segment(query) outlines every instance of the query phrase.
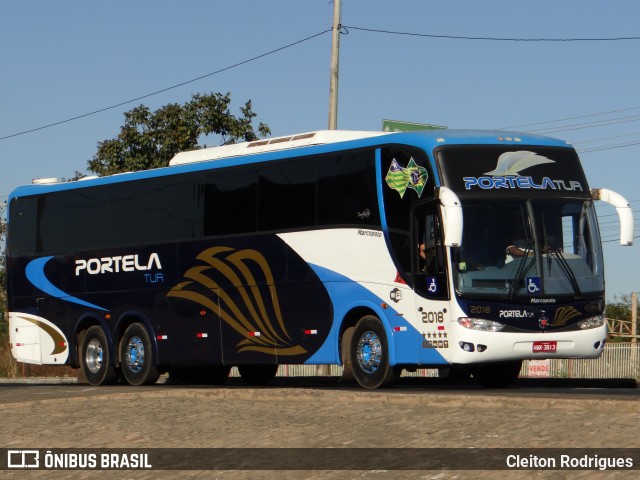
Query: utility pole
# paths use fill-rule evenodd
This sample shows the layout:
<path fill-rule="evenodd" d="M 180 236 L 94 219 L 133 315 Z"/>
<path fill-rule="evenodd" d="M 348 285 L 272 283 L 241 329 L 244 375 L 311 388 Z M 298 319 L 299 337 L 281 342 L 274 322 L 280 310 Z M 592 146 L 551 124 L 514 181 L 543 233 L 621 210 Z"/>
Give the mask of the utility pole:
<path fill-rule="evenodd" d="M 334 0 L 334 12 L 332 32 L 332 47 L 331 60 L 330 81 L 329 104 L 329 117 L 328 126 L 329 130 L 337 130 L 338 92 L 339 57 L 339 47 L 341 23 L 341 0 Z"/>
<path fill-rule="evenodd" d="M 329 109 L 328 130 L 337 130 L 338 89 L 339 57 L 339 46 L 341 22 L 341 0 L 334 0 L 334 12 L 332 32 L 332 49 L 331 56 L 330 79 L 329 104 Z M 316 375 L 323 376 L 330 376 L 330 365 L 318 365 L 316 369 Z"/>

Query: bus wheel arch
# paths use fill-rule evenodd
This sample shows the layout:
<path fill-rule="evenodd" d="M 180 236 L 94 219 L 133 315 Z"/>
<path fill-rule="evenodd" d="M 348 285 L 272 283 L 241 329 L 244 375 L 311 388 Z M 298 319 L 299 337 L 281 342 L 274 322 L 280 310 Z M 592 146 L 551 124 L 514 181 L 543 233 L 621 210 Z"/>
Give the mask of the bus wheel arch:
<path fill-rule="evenodd" d="M 360 319 L 368 315 L 377 315 L 371 308 L 361 306 L 352 309 L 347 312 L 343 318 L 338 335 L 338 349 L 339 359 L 343 367 L 340 383 L 357 383 L 353 373 L 350 351 L 353 334 L 356 325 Z"/>
<path fill-rule="evenodd" d="M 376 312 L 372 308 L 361 306 L 359 306 L 348 311 L 343 317 L 338 335 L 338 351 L 340 356 L 340 360 L 343 366 L 350 360 L 345 356 L 348 352 L 348 343 L 355 327 L 359 320 L 367 315 L 378 316 Z"/>
<path fill-rule="evenodd" d="M 379 316 L 372 312 L 359 318 L 355 325 L 347 324 L 343 331 L 341 348 L 341 352 L 348 361 L 349 372 L 362 388 L 372 389 L 390 386 L 396 379 L 396 369 L 390 364 L 391 354 L 390 345 L 392 341 L 383 322 Z M 347 361 L 342 363 L 347 366 Z"/>

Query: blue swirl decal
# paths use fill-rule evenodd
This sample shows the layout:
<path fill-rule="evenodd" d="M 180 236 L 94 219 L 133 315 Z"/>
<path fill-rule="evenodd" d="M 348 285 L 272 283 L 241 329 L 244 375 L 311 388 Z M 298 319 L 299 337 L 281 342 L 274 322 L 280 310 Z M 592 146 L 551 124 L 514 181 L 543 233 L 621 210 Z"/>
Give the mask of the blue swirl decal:
<path fill-rule="evenodd" d="M 37 288 L 41 291 L 56 298 L 88 307 L 104 311 L 108 311 L 107 309 L 93 304 L 69 295 L 51 283 L 46 277 L 44 273 L 45 264 L 54 256 L 49 256 L 47 257 L 43 257 L 33 260 L 26 266 L 25 271 L 27 279 Z"/>

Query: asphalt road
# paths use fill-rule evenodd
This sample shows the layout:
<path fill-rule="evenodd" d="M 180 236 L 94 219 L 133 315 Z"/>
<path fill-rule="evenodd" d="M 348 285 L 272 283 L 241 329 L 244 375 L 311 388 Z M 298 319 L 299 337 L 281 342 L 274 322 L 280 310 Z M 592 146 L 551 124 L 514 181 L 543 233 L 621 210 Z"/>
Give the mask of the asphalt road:
<path fill-rule="evenodd" d="M 338 377 L 276 377 L 269 386 L 257 388 L 246 386 L 240 378 L 230 378 L 224 386 L 164 385 L 165 378 L 161 377 L 157 385 L 133 387 L 126 385 L 116 385 L 97 387 L 86 384 L 77 383 L 73 378 L 50 378 L 0 379 L 0 405 L 30 401 L 82 397 L 113 394 L 137 394 L 143 392 L 176 391 L 207 391 L 211 395 L 226 394 L 239 396 L 269 395 L 269 391 L 288 391 L 293 396 L 302 389 L 329 395 L 340 392 L 353 392 L 354 394 L 383 393 L 391 398 L 409 395 L 446 396 L 452 398 L 470 395 L 477 399 L 492 398 L 517 398 L 523 401 L 537 401 L 542 398 L 568 401 L 600 400 L 605 401 L 624 400 L 640 400 L 640 390 L 636 381 L 629 379 L 532 379 L 520 378 L 510 388 L 494 389 L 485 389 L 476 385 L 472 382 L 450 384 L 438 378 L 419 378 L 403 377 L 391 388 L 376 391 L 367 391 L 352 385 L 342 385 Z"/>

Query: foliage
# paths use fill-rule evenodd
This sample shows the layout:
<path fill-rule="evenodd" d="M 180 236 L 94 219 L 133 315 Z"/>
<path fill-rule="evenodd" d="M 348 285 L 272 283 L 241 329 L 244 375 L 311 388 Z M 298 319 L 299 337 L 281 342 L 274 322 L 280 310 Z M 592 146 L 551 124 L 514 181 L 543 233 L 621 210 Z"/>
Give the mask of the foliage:
<path fill-rule="evenodd" d="M 608 318 L 620 320 L 631 320 L 632 313 L 631 304 L 631 296 L 627 294 L 620 295 L 620 298 L 614 295 L 614 302 L 606 304 L 605 309 L 605 316 Z"/>
<path fill-rule="evenodd" d="M 88 170 L 99 175 L 105 175 L 167 166 L 170 160 L 176 153 L 199 148 L 198 141 L 203 135 L 215 134 L 220 136 L 223 144 L 256 140 L 258 137 L 251 124 L 256 115 L 251 108 L 251 101 L 247 101 L 240 109 L 241 115 L 237 117 L 230 113 L 229 106 L 231 101 L 230 94 L 211 93 L 203 95 L 197 94 L 192 95 L 192 99 L 183 105 L 175 104 L 168 104 L 153 112 L 147 106 L 141 105 L 125 113 L 125 122 L 116 138 L 98 143 L 98 151 L 92 160 L 88 161 Z M 263 137 L 271 133 L 267 125 L 260 123 L 257 130 L 259 135 Z"/>

